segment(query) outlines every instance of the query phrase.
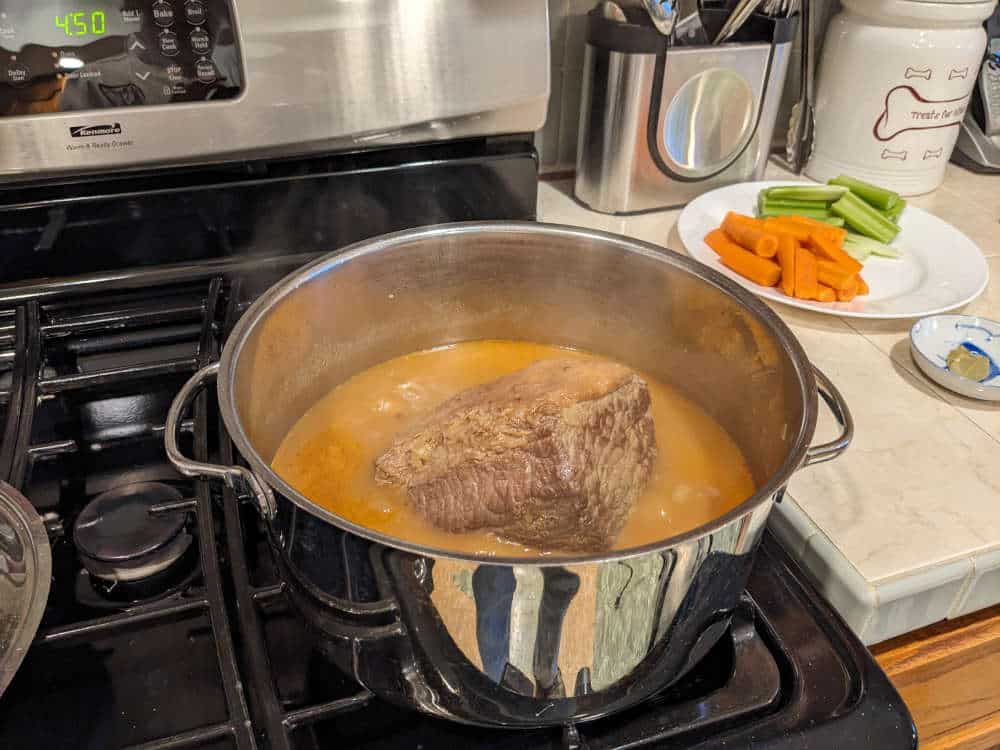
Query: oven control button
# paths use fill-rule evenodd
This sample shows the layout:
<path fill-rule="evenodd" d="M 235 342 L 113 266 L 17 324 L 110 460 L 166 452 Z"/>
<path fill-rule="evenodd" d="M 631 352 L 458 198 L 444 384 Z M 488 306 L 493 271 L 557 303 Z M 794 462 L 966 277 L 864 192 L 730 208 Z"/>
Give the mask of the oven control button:
<path fill-rule="evenodd" d="M 174 9 L 172 5 L 164 0 L 157 0 L 153 5 L 153 22 L 158 26 L 171 26 L 174 21 Z"/>
<path fill-rule="evenodd" d="M 164 0 L 158 0 L 152 4 L 152 16 L 155 23 L 162 27 L 167 27 L 172 25 L 174 20 L 174 11 L 172 6 Z"/>
<path fill-rule="evenodd" d="M 210 48 L 210 38 L 208 32 L 201 29 L 196 29 L 191 32 L 189 39 L 191 47 L 194 52 L 200 54 L 204 54 L 208 52 Z"/>
<path fill-rule="evenodd" d="M 207 15 L 206 5 L 200 0 L 186 0 L 184 7 L 185 16 L 188 23 L 195 25 L 199 25 L 205 22 Z"/>
<path fill-rule="evenodd" d="M 14 87 L 21 87 L 27 84 L 31 78 L 30 70 L 26 65 L 20 62 L 10 61 L 0 70 L 3 74 L 3 79 L 9 84 Z"/>
<path fill-rule="evenodd" d="M 195 70 L 197 79 L 204 84 L 209 84 L 214 83 L 217 79 L 217 72 L 213 63 L 209 60 L 205 59 L 201 59 L 196 63 Z"/>
<path fill-rule="evenodd" d="M 158 39 L 160 52 L 164 55 L 170 57 L 176 56 L 180 50 L 178 35 L 170 31 L 165 31 L 160 34 Z"/>
<path fill-rule="evenodd" d="M 147 49 L 146 44 L 135 34 L 130 34 L 126 39 L 125 47 L 128 53 L 138 54 Z"/>
<path fill-rule="evenodd" d="M 172 83 L 184 83 L 185 78 L 183 69 L 181 65 L 175 63 L 167 64 L 164 69 L 166 73 L 168 81 Z"/>

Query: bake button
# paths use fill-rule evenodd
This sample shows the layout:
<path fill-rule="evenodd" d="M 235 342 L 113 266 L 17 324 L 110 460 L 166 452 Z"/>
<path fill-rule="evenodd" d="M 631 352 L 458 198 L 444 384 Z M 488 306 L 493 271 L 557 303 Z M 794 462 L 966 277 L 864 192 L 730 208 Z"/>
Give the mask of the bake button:
<path fill-rule="evenodd" d="M 9 62 L 4 69 L 4 77 L 7 83 L 14 87 L 21 87 L 25 85 L 29 82 L 31 76 L 29 68 L 25 64 L 18 62 Z"/>
<path fill-rule="evenodd" d="M 174 20 L 174 11 L 171 5 L 163 0 L 159 0 L 153 3 L 152 9 L 153 22 L 162 27 L 167 27 L 172 25 Z"/>
<path fill-rule="evenodd" d="M 208 32 L 201 29 L 197 29 L 192 31 L 189 38 L 191 47 L 193 51 L 199 54 L 204 54 L 208 52 L 210 48 L 210 38 Z"/>
<path fill-rule="evenodd" d="M 163 31 L 158 38 L 160 51 L 164 55 L 170 57 L 176 56 L 180 52 L 178 35 L 170 31 Z"/>
<path fill-rule="evenodd" d="M 210 60 L 202 59 L 197 62 L 196 67 L 196 76 L 199 81 L 204 84 L 209 84 L 214 83 L 217 79 L 217 72 L 215 66 Z"/>
<path fill-rule="evenodd" d="M 205 22 L 207 15 L 206 5 L 199 0 L 186 0 L 184 7 L 185 16 L 188 23 L 195 25 L 199 25 Z"/>

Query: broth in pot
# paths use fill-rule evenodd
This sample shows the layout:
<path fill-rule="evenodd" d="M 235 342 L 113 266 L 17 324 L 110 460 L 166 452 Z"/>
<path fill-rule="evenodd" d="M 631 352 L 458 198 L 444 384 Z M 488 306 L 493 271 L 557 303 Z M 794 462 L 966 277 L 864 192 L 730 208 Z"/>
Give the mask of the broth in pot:
<path fill-rule="evenodd" d="M 360 526 L 416 544 L 470 554 L 511 556 L 559 554 L 561 550 L 534 548 L 502 538 L 491 530 L 451 533 L 436 527 L 411 507 L 404 487 L 375 483 L 374 463 L 399 435 L 406 432 L 439 405 L 461 391 L 499 378 L 544 359 L 601 358 L 591 353 L 523 341 L 472 341 L 401 356 L 369 368 L 336 387 L 303 415 L 284 438 L 272 462 L 272 468 L 295 489 L 320 506 Z M 648 385 L 658 448 L 651 478 L 637 499 L 613 549 L 628 549 L 655 542 L 692 529 L 719 517 L 753 494 L 755 489 L 745 457 L 727 432 L 705 412 L 673 388 L 644 373 L 639 373 Z"/>

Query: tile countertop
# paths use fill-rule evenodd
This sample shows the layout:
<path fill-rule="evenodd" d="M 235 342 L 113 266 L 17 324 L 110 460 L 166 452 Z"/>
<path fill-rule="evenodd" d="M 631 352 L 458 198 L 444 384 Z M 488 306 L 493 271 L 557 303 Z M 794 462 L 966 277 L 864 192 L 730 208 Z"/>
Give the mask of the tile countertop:
<path fill-rule="evenodd" d="M 920 373 L 910 356 L 908 334 L 912 321 L 870 321 L 819 315 L 780 305 L 773 306 L 800 340 L 812 361 L 834 381 L 849 403 L 856 422 L 855 440 L 846 454 L 834 461 L 797 472 L 770 525 L 785 545 L 818 580 L 823 591 L 865 643 L 872 644 L 946 618 L 955 617 L 1000 602 L 1000 405 L 969 400 L 939 388 Z M 911 204 L 933 212 L 969 236 L 986 255 L 992 279 L 986 291 L 964 311 L 1000 320 L 1000 177 L 980 176 L 950 164 L 945 184 L 933 194 L 912 199 Z M 538 201 L 538 220 L 611 231 L 684 252 L 675 227 L 679 209 L 625 217 L 603 215 L 587 209 L 573 199 L 571 181 L 541 183 Z M 816 441 L 833 437 L 837 433 L 831 416 L 822 408 Z M 793 176 L 771 165 L 767 179 L 785 179 Z"/>

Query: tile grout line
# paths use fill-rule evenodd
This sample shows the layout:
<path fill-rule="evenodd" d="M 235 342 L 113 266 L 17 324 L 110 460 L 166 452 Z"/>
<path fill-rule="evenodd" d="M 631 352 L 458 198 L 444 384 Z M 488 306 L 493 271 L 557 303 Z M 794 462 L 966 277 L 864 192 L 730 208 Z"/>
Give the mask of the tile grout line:
<path fill-rule="evenodd" d="M 990 431 L 983 427 L 943 393 L 939 392 L 937 388 L 925 381 L 926 376 L 915 367 L 912 362 L 903 362 L 883 350 L 868 336 L 853 326 L 848 319 L 840 318 L 848 327 L 853 332 L 869 343 L 892 363 L 896 363 L 912 377 L 923 391 L 947 406 L 995 443 L 1000 445 L 1000 439 Z"/>

